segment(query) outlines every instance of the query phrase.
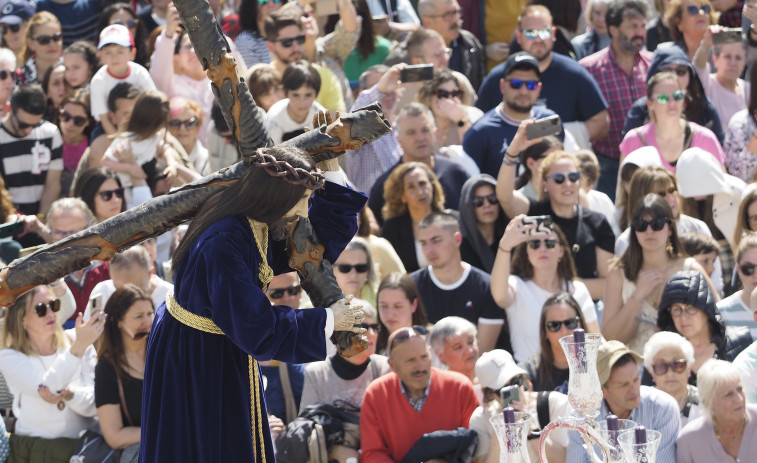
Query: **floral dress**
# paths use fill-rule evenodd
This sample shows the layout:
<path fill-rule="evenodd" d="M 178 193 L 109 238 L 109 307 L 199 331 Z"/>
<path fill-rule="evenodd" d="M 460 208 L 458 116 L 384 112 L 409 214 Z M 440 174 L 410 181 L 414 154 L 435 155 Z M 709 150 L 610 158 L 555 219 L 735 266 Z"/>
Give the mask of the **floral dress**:
<path fill-rule="evenodd" d="M 750 152 L 747 148 L 750 139 L 757 129 L 754 118 L 749 115 L 747 108 L 736 113 L 729 122 L 724 145 L 725 157 L 725 165 L 729 173 L 749 183 L 752 179 L 757 168 L 757 155 Z"/>

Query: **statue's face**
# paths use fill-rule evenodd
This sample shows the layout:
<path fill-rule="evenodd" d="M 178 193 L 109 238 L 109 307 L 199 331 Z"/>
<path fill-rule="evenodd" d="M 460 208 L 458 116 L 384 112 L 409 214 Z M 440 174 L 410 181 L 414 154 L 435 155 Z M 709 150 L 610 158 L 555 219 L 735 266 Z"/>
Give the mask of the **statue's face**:
<path fill-rule="evenodd" d="M 307 190 L 305 194 L 297 204 L 284 215 L 285 218 L 293 217 L 298 216 L 304 218 L 308 218 L 308 201 L 310 197 L 310 190 Z"/>

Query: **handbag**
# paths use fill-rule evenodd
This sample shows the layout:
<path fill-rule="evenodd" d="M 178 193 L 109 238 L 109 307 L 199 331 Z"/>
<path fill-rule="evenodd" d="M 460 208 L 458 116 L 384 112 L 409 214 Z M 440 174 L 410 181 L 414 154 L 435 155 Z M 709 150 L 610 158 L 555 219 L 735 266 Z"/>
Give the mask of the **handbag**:
<path fill-rule="evenodd" d="M 119 449 L 112 449 L 107 443 L 101 434 L 91 430 L 87 430 L 79 439 L 76 446 L 73 454 L 70 459 L 70 463 L 119 463 L 122 451 Z M 119 374 L 117 373 L 117 378 L 120 402 L 129 426 L 134 426 L 126 405 L 122 382 Z"/>

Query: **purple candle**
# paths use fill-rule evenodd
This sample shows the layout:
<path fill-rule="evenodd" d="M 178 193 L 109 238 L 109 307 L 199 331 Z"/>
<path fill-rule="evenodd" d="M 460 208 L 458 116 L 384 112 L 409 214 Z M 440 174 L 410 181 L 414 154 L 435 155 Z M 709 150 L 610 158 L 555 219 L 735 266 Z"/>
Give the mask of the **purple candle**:
<path fill-rule="evenodd" d="M 581 328 L 576 328 L 573 332 L 573 339 L 575 351 L 574 352 L 575 356 L 580 360 L 578 366 L 579 372 L 586 372 L 585 356 L 580 353 L 585 352 L 585 331 Z"/>
<path fill-rule="evenodd" d="M 635 431 L 635 442 L 637 445 L 642 444 L 646 444 L 647 440 L 646 435 L 646 430 L 644 426 L 640 425 L 641 426 L 636 427 L 634 431 Z"/>
<path fill-rule="evenodd" d="M 608 436 L 610 441 L 610 444 L 616 447 L 618 446 L 617 437 L 618 439 L 619 424 L 617 416 L 611 414 L 607 416 L 606 420 L 608 432 Z"/>
<path fill-rule="evenodd" d="M 515 424 L 515 412 L 513 408 L 509 406 L 506 406 L 503 411 L 504 422 L 506 428 L 510 425 Z M 507 449 L 508 453 L 512 453 L 513 447 L 510 441 L 509 442 L 509 437 L 510 433 L 506 433 L 507 441 Z"/>

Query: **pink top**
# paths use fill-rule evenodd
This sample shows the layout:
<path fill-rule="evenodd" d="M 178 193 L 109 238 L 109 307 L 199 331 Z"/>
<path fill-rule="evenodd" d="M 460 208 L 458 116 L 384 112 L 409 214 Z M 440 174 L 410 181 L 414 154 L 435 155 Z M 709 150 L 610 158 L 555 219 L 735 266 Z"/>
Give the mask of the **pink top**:
<path fill-rule="evenodd" d="M 78 145 L 70 145 L 64 141 L 62 147 L 62 157 L 64 165 L 64 171 L 71 172 L 75 172 L 77 168 L 82 155 L 89 145 L 89 141 L 86 136 Z"/>
<path fill-rule="evenodd" d="M 620 145 L 621 156 L 624 157 L 636 150 L 645 146 L 651 146 L 657 149 L 659 154 L 659 147 L 657 143 L 654 128 L 656 124 L 651 122 L 638 128 L 630 130 L 626 135 Z M 692 136 L 691 147 L 698 147 L 714 155 L 722 166 L 725 158 L 725 154 L 718 140 L 712 131 L 693 122 L 688 122 L 693 133 Z M 675 174 L 675 167 L 668 162 L 660 154 L 660 159 L 663 166 Z M 646 142 L 642 141 L 642 137 Z"/>

